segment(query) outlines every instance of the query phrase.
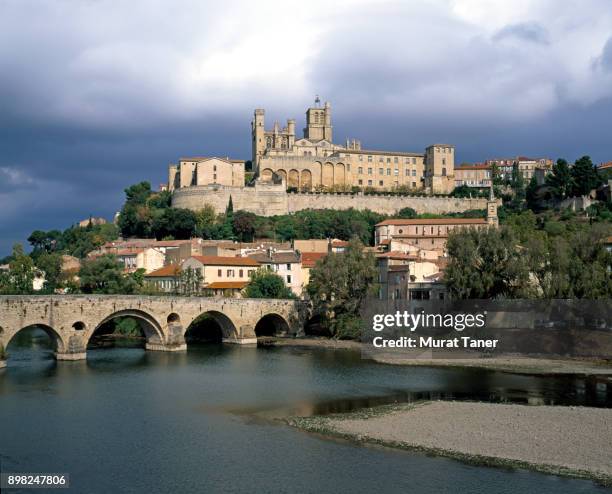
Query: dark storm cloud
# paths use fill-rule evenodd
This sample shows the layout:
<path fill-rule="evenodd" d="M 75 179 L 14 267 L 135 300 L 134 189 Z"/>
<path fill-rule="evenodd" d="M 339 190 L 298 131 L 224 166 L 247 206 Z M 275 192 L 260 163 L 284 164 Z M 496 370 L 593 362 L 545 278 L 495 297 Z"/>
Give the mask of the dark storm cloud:
<path fill-rule="evenodd" d="M 125 186 L 148 179 L 155 187 L 166 180 L 167 164 L 184 155 L 213 155 L 250 158 L 249 122 L 254 107 L 266 107 L 266 123 L 297 117 L 297 129 L 303 128 L 303 112 L 316 93 L 332 103 L 336 142 L 348 137 L 360 138 L 365 147 L 416 150 L 438 140 L 456 144 L 459 161 L 482 160 L 492 156 L 528 154 L 573 158 L 589 152 L 597 162 L 612 159 L 605 132 L 612 107 L 612 15 L 606 0 L 585 0 L 579 8 L 551 0 L 516 1 L 434 0 L 419 2 L 357 0 L 286 2 L 281 10 L 276 2 L 204 2 L 152 0 L 76 2 L 69 1 L 6 0 L 0 4 L 0 256 L 9 252 L 11 243 L 24 240 L 32 229 L 64 228 L 92 214 L 111 218 L 121 204 Z"/>

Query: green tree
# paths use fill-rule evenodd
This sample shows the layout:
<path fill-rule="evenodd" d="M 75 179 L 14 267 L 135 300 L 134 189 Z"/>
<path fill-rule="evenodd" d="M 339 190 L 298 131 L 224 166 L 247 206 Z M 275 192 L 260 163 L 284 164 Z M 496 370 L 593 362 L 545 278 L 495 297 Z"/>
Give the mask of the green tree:
<path fill-rule="evenodd" d="M 254 213 L 240 210 L 233 215 L 233 231 L 237 239 L 242 242 L 249 242 L 253 241 L 255 233 L 255 228 L 257 217 Z"/>
<path fill-rule="evenodd" d="M 7 294 L 29 294 L 33 292 L 33 282 L 35 274 L 35 266 L 32 258 L 24 253 L 22 245 L 18 243 L 13 246 L 12 258 L 9 264 L 9 268 L 8 272 L 3 272 L 0 278 L 0 292 Z"/>
<path fill-rule="evenodd" d="M 54 253 L 42 252 L 35 260 L 37 268 L 45 274 L 44 290 L 51 293 L 60 286 L 60 280 L 62 272 L 62 258 L 60 254 Z"/>
<path fill-rule="evenodd" d="M 245 290 L 245 297 L 251 298 L 291 299 L 295 297 L 291 290 L 286 286 L 282 277 L 266 269 L 262 268 L 257 270 L 250 275 L 250 281 Z"/>
<path fill-rule="evenodd" d="M 445 280 L 449 291 L 454 298 L 467 299 L 513 298 L 525 295 L 528 288 L 529 273 L 526 265 L 521 255 L 517 240 L 510 229 L 506 228 L 498 229 L 489 228 L 480 230 L 472 229 L 467 229 L 454 232 L 449 235 L 447 246 L 449 261 L 445 274 Z"/>
<path fill-rule="evenodd" d="M 417 213 L 414 209 L 409 207 L 405 207 L 400 210 L 396 216 L 398 218 L 408 219 L 412 219 L 417 217 Z"/>
<path fill-rule="evenodd" d="M 532 210 L 536 210 L 537 206 L 537 192 L 539 188 L 536 177 L 532 176 L 528 185 L 526 189 L 526 195 L 527 207 Z"/>
<path fill-rule="evenodd" d="M 546 176 L 546 184 L 552 188 L 553 194 L 557 199 L 564 199 L 570 196 L 574 187 L 574 180 L 568 164 L 565 159 L 558 159 L 556 163 L 553 165 L 551 173 Z"/>
<path fill-rule="evenodd" d="M 33 255 L 35 256 L 41 252 L 51 252 L 56 250 L 61 247 L 62 232 L 56 230 L 52 230 L 47 232 L 39 230 L 35 230 L 27 239 L 33 248 Z"/>
<path fill-rule="evenodd" d="M 80 284 L 81 291 L 85 293 L 110 294 L 126 294 L 133 293 L 135 288 L 135 283 L 129 280 L 124 273 L 124 267 L 122 263 L 117 260 L 116 256 L 110 254 L 106 254 L 83 262 L 79 272 Z"/>
<path fill-rule="evenodd" d="M 203 208 L 196 212 L 196 236 L 207 239 L 215 238 L 217 231 L 216 221 L 217 215 L 212 205 L 206 204 Z"/>
<path fill-rule="evenodd" d="M 311 271 L 307 292 L 312 301 L 315 312 L 321 315 L 323 324 L 335 338 L 358 338 L 361 325 L 359 312 L 363 302 L 372 291 L 378 273 L 373 254 L 364 252 L 362 243 L 358 239 L 352 238 L 344 253 L 330 253 L 317 263 Z"/>
<path fill-rule="evenodd" d="M 179 272 L 178 289 L 179 294 L 189 296 L 200 294 L 204 280 L 201 270 L 189 267 Z"/>
<path fill-rule="evenodd" d="M 578 196 L 587 195 L 591 190 L 595 188 L 601 183 L 596 169 L 589 156 L 584 156 L 577 160 L 571 170 L 573 181 L 572 196 Z"/>
<path fill-rule="evenodd" d="M 151 230 L 155 237 L 159 240 L 170 236 L 175 239 L 188 239 L 194 236 L 197 228 L 197 214 L 188 209 L 178 208 L 168 208 L 163 210 L 160 216 L 152 222 Z"/>

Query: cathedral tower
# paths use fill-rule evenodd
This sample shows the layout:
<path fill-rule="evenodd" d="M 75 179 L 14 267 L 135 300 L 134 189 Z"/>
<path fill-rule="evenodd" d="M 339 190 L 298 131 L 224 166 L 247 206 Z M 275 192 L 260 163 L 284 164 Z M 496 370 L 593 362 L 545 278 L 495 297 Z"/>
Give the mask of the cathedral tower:
<path fill-rule="evenodd" d="M 307 126 L 304 130 L 304 138 L 316 141 L 324 139 L 331 143 L 332 141 L 331 108 L 329 101 L 325 103 L 323 108 L 321 108 L 318 95 L 315 100 L 315 106 L 308 109 L 306 113 L 306 122 Z"/>
<path fill-rule="evenodd" d="M 264 120 L 264 109 L 255 109 L 254 114 L 254 118 L 252 122 L 252 167 L 253 171 L 257 171 L 259 166 L 259 159 L 264 153 L 266 146 Z"/>

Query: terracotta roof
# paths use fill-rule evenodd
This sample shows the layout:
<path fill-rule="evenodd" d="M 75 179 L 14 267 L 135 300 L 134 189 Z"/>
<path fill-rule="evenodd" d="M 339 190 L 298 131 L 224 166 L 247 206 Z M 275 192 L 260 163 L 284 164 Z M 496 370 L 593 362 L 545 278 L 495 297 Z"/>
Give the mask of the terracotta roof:
<path fill-rule="evenodd" d="M 255 260 L 260 263 L 267 264 L 271 264 L 276 263 L 280 264 L 293 263 L 299 263 L 300 261 L 298 254 L 294 252 L 276 252 L 272 253 L 271 257 L 265 252 L 256 252 L 258 253 L 249 254 L 248 258 L 249 257 Z"/>
<path fill-rule="evenodd" d="M 306 268 L 310 268 L 314 267 L 317 261 L 321 259 L 327 255 L 327 253 L 315 252 L 301 252 L 302 267 Z"/>
<path fill-rule="evenodd" d="M 150 273 L 145 275 L 145 277 L 175 277 L 179 272 L 181 268 L 177 265 L 168 265 L 161 268 Z"/>
<path fill-rule="evenodd" d="M 446 218 L 422 219 L 387 219 L 375 225 L 375 227 L 389 225 L 430 225 L 453 224 L 486 224 L 486 218 L 460 218 L 448 217 Z"/>
<path fill-rule="evenodd" d="M 244 281 L 230 281 L 226 282 L 213 282 L 205 286 L 204 288 L 209 289 L 243 289 L 250 282 Z"/>
<path fill-rule="evenodd" d="M 205 265 L 240 266 L 251 266 L 256 267 L 260 266 L 260 263 L 248 257 L 233 257 L 211 256 L 191 256 L 200 262 Z"/>
<path fill-rule="evenodd" d="M 598 168 L 599 169 L 605 169 L 612 168 L 612 161 L 608 161 L 610 162 L 603 163 L 602 162 Z"/>
<path fill-rule="evenodd" d="M 391 243 L 391 240 L 389 239 L 385 239 L 380 242 L 379 241 L 379 245 L 387 245 Z"/>
<path fill-rule="evenodd" d="M 111 252 L 111 254 L 114 254 L 119 256 L 123 256 L 136 255 L 142 252 L 146 249 L 142 248 L 135 248 L 133 249 L 120 249 L 115 252 Z"/>
<path fill-rule="evenodd" d="M 348 246 L 349 242 L 347 241 L 339 240 L 335 240 L 331 242 L 332 247 L 344 247 Z"/>

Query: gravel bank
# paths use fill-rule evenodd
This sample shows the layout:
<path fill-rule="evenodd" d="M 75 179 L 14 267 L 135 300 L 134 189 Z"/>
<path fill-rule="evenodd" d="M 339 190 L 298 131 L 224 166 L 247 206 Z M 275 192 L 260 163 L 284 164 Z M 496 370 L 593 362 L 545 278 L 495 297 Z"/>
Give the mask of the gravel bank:
<path fill-rule="evenodd" d="M 612 410 L 580 407 L 534 406 L 438 401 L 418 404 L 372 409 L 352 414 L 292 419 L 289 423 L 306 430 L 395 447 L 425 451 L 481 464 L 517 466 L 558 474 L 595 479 L 607 485 L 612 485 Z"/>

